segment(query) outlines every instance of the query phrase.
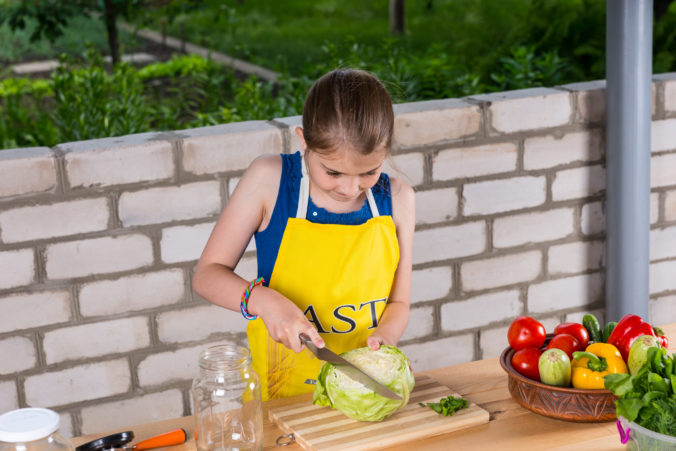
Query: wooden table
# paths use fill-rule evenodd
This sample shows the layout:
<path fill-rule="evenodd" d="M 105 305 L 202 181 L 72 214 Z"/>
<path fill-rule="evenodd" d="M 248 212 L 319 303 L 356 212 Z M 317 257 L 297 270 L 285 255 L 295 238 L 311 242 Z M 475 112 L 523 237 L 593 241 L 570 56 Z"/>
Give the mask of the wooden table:
<path fill-rule="evenodd" d="M 415 444 L 416 451 L 448 449 L 473 450 L 493 449 L 526 451 L 547 449 L 570 450 L 623 450 L 615 422 L 597 423 L 576 423 L 548 418 L 526 410 L 512 400 L 507 387 L 507 376 L 496 357 L 427 371 L 420 373 L 429 376 L 490 412 L 490 422 L 484 425 L 452 433 L 430 437 Z M 182 426 L 188 433 L 189 440 L 184 444 L 169 448 L 173 451 L 195 451 L 192 417 L 183 417 L 139 426 L 132 428 L 138 441 Z M 295 444 L 281 448 L 275 445 L 276 438 L 284 433 L 268 420 L 267 411 L 274 406 L 283 405 L 288 400 L 281 399 L 264 402 L 264 449 L 289 451 L 303 449 Z M 669 353 L 676 352 L 676 323 L 662 327 L 666 335 L 671 338 Z M 125 429 L 99 434 L 94 434 L 72 439 L 76 446 L 109 433 L 118 432 Z M 396 447 L 387 449 L 400 450 L 411 450 L 411 443 Z"/>

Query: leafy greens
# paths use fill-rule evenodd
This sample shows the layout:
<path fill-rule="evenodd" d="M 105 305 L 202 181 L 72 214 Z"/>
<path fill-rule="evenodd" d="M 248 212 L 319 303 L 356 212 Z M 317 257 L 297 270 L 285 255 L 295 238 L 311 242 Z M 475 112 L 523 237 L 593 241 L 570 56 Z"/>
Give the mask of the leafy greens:
<path fill-rule="evenodd" d="M 430 408 L 439 414 L 446 416 L 451 416 L 459 410 L 467 407 L 467 400 L 449 395 L 449 396 L 443 398 L 437 403 L 417 403 L 423 407 L 428 407 Z"/>
<path fill-rule="evenodd" d="M 615 402 L 617 414 L 648 429 L 665 435 L 676 436 L 676 394 L 674 390 L 676 386 L 676 354 L 670 357 L 663 347 L 653 347 L 648 350 L 646 362 L 636 374 L 632 376 L 628 374 L 610 374 L 604 377 L 605 387 L 613 392 L 619 399 Z"/>

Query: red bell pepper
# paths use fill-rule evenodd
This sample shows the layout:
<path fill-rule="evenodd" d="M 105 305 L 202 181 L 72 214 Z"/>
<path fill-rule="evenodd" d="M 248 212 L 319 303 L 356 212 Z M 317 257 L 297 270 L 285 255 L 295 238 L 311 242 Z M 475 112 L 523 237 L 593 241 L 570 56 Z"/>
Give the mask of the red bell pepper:
<path fill-rule="evenodd" d="M 669 342 L 668 338 L 664 335 L 664 333 L 662 329 L 658 327 L 653 327 L 654 332 L 656 337 L 663 348 L 668 349 Z"/>
<path fill-rule="evenodd" d="M 630 348 L 635 339 L 642 335 L 648 335 L 655 336 L 655 333 L 651 325 L 643 321 L 639 315 L 627 314 L 620 320 L 611 334 L 607 341 L 619 350 L 626 363 Z"/>

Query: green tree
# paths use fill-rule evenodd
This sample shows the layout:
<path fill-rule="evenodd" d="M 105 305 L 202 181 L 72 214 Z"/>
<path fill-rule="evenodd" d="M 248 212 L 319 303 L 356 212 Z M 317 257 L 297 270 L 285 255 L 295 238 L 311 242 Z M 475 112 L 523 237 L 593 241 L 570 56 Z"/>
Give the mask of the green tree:
<path fill-rule="evenodd" d="M 100 17 L 105 23 L 110 54 L 114 65 L 120 61 L 120 53 L 117 28 L 117 20 L 121 17 L 128 19 L 132 18 L 145 17 L 152 13 L 165 15 L 171 21 L 181 12 L 197 8 L 206 3 L 201 0 L 71 0 L 67 1 L 53 0 L 10 0 L 0 4 L 0 26 L 6 21 L 12 30 L 25 29 L 27 19 L 32 18 L 38 22 L 31 35 L 31 40 L 36 41 L 43 38 L 52 40 L 62 35 L 70 20 L 77 16 L 87 16 Z"/>

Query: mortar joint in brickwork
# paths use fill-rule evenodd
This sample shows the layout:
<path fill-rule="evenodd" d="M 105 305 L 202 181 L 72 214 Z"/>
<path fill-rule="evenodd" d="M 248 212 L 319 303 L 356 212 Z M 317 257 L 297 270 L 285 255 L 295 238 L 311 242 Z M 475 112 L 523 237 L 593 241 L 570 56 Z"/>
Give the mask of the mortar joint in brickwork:
<path fill-rule="evenodd" d="M 291 145 L 291 128 L 286 124 L 278 120 L 272 119 L 273 120 L 266 121 L 266 123 L 273 126 L 277 128 L 281 131 L 282 137 L 282 153 L 287 154 L 292 152 Z"/>

